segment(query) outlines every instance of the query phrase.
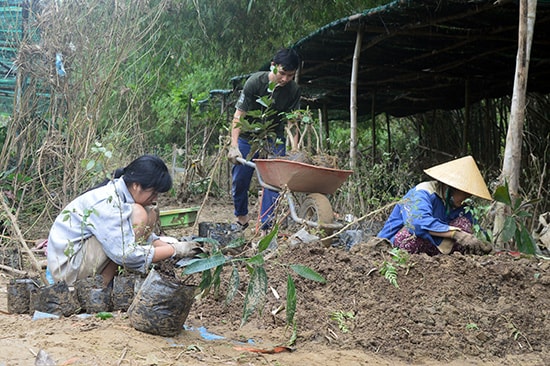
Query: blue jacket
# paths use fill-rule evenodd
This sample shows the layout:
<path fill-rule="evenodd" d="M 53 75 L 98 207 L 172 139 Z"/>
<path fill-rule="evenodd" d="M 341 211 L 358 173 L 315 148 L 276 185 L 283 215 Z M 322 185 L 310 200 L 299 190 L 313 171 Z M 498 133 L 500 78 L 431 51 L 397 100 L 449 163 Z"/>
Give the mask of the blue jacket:
<path fill-rule="evenodd" d="M 387 220 L 382 230 L 378 233 L 378 237 L 389 239 L 392 243 L 397 232 L 406 226 L 410 232 L 421 238 L 429 240 L 433 244 L 437 246 L 441 243 L 442 237 L 434 237 L 428 232 L 445 232 L 449 230 L 449 223 L 456 218 L 460 216 L 465 216 L 472 222 L 471 214 L 465 212 L 464 207 L 455 208 L 447 212 L 444 199 L 445 194 L 443 185 L 437 181 L 422 182 L 407 192 L 407 193 L 395 207 Z"/>

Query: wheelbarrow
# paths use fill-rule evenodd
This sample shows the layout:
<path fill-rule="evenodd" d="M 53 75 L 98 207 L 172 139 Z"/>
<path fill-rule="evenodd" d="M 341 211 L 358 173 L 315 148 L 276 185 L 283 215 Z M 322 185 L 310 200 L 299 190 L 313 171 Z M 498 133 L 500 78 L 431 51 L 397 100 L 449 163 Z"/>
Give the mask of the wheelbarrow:
<path fill-rule="evenodd" d="M 333 194 L 354 171 L 328 168 L 285 159 L 256 159 L 252 162 L 241 158 L 236 158 L 239 163 L 254 168 L 260 185 L 265 188 L 284 194 L 289 204 L 290 216 L 296 223 L 323 230 L 325 237 L 335 230 L 341 229 L 343 225 L 334 221 L 334 215 L 332 207 L 326 195 Z M 307 193 L 305 198 L 297 208 L 292 192 Z"/>

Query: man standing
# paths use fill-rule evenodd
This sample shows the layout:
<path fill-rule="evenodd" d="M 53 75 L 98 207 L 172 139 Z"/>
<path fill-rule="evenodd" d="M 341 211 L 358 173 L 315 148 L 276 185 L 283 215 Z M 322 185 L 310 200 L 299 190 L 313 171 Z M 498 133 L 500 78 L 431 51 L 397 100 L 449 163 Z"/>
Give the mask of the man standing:
<path fill-rule="evenodd" d="M 284 156 L 286 152 L 285 143 L 285 114 L 300 108 L 300 90 L 294 79 L 297 70 L 300 64 L 300 57 L 294 49 L 282 49 L 274 55 L 271 64 L 270 71 L 263 71 L 252 74 L 246 82 L 236 105 L 236 110 L 232 121 L 231 138 L 231 144 L 228 155 L 228 160 L 234 164 L 232 171 L 232 194 L 234 205 L 234 213 L 237 219 L 237 223 L 243 228 L 248 227 L 248 193 L 254 169 L 238 163 L 237 158 L 255 159 L 259 156 L 258 151 L 251 152 L 251 141 L 254 135 L 249 131 L 241 131 L 241 122 L 246 118 L 247 122 L 254 123 L 259 122 L 270 125 L 265 127 L 273 128 L 277 139 L 267 138 L 267 144 L 270 156 Z M 270 229 L 273 207 L 278 197 L 277 192 L 265 189 L 262 197 L 261 214 L 262 230 Z M 252 111 L 266 111 L 264 118 L 252 117 Z M 268 98 L 269 104 L 264 103 L 259 98 Z"/>

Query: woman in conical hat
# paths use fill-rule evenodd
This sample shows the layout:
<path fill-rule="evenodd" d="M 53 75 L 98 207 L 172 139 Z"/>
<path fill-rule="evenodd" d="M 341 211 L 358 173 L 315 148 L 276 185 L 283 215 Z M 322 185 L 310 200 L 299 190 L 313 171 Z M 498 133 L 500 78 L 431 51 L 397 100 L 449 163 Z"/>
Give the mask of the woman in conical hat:
<path fill-rule="evenodd" d="M 394 208 L 383 228 L 376 236 L 389 239 L 395 247 L 401 248 L 413 253 L 426 253 L 430 255 L 449 254 L 455 251 L 466 252 L 478 254 L 489 253 L 492 249 L 490 244 L 480 241 L 472 235 L 473 219 L 470 213 L 466 212 L 464 205 L 466 199 L 473 196 L 488 200 L 492 199 L 477 165 L 471 156 L 467 156 L 423 170 L 426 174 L 436 180 L 423 182 L 412 188 Z"/>

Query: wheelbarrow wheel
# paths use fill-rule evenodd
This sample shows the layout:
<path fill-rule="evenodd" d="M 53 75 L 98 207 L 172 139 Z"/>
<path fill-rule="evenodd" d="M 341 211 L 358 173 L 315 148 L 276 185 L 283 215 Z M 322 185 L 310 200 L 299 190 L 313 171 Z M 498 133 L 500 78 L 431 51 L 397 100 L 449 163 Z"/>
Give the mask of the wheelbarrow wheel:
<path fill-rule="evenodd" d="M 319 223 L 320 224 L 329 224 L 333 222 L 334 217 L 332 207 L 328 199 L 324 194 L 318 193 L 310 193 L 306 197 L 299 207 L 298 212 L 299 217 L 303 219 Z M 320 229 L 322 238 L 332 234 L 332 229 L 323 228 Z"/>

